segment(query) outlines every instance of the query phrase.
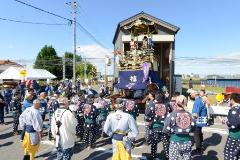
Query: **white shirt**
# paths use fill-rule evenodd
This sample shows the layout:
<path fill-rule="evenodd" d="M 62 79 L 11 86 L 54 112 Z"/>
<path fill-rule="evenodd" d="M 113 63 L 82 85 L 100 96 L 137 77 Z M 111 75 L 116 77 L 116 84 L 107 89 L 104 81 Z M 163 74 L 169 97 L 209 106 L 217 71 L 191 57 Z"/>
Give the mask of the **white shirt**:
<path fill-rule="evenodd" d="M 118 110 L 114 113 L 112 113 L 108 116 L 104 126 L 104 132 L 111 137 L 115 131 L 119 130 L 128 133 L 128 137 L 132 139 L 136 138 L 139 133 L 137 125 L 135 120 L 131 115 L 120 110 Z"/>
<path fill-rule="evenodd" d="M 61 107 L 55 111 L 51 122 L 51 131 L 54 137 L 56 138 L 56 136 L 58 129 L 56 123 L 56 121 L 60 120 L 62 124 L 60 127 L 60 144 L 63 149 L 66 149 L 74 147 L 76 139 L 76 132 L 77 120 L 71 111 Z"/>
<path fill-rule="evenodd" d="M 19 120 L 20 127 L 23 129 L 25 125 L 28 125 L 33 126 L 34 130 L 38 132 L 42 131 L 43 123 L 41 115 L 38 109 L 35 109 L 33 106 L 28 108 L 20 115 Z"/>

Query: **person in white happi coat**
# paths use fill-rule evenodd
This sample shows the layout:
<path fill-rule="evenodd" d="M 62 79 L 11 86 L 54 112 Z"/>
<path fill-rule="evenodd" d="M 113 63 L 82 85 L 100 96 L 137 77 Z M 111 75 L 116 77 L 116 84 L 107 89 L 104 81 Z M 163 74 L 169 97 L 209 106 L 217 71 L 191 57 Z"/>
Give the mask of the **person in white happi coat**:
<path fill-rule="evenodd" d="M 77 120 L 74 115 L 68 108 L 69 104 L 68 101 L 69 100 L 65 97 L 59 99 L 60 106 L 54 113 L 52 118 L 51 127 L 51 131 L 53 136 L 56 140 L 57 154 L 57 159 L 60 160 L 70 160 L 73 154 L 73 148 L 75 144 L 76 140 L 76 132 Z"/>
<path fill-rule="evenodd" d="M 112 159 L 115 160 L 129 160 L 133 159 L 131 157 L 132 141 L 136 138 L 139 133 L 139 131 L 135 120 L 130 114 L 122 112 L 123 108 L 124 100 L 123 100 L 119 98 L 119 99 L 116 100 L 116 107 L 117 111 L 108 115 L 107 119 L 104 126 L 104 131 L 108 136 L 112 137 L 113 152 L 113 156 Z"/>
<path fill-rule="evenodd" d="M 22 134 L 23 139 L 22 143 L 24 150 L 24 157 L 30 157 L 31 160 L 34 160 L 35 155 L 38 150 L 40 145 L 41 135 L 43 124 L 42 118 L 40 113 L 39 111 L 40 105 L 40 101 L 38 100 L 34 100 L 33 102 L 33 106 L 28 108 L 20 115 L 19 122 L 20 126 L 23 130 L 23 136 Z"/>

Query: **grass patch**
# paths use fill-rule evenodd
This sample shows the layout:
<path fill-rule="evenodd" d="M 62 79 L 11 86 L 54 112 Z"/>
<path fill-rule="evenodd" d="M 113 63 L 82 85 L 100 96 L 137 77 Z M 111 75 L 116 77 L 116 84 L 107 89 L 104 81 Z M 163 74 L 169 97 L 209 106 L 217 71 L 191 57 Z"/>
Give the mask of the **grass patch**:
<path fill-rule="evenodd" d="M 205 90 L 212 92 L 219 93 L 223 93 L 225 90 L 225 88 L 221 87 L 209 86 L 205 86 Z M 208 95 L 208 99 L 211 105 L 213 105 L 217 104 L 216 95 Z M 188 91 L 187 87 L 188 89 L 188 85 L 183 85 L 182 90 L 183 95 L 188 96 L 187 89 Z M 193 89 L 195 90 L 199 90 L 201 89 L 201 85 L 193 85 Z"/>

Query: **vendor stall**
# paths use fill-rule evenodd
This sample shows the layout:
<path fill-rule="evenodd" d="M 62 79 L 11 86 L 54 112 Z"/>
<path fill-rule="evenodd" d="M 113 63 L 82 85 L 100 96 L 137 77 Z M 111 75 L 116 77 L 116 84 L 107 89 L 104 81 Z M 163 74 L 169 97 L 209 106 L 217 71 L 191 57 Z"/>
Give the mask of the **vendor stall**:
<path fill-rule="evenodd" d="M 21 67 L 10 67 L 4 71 L 0 74 L 0 79 L 3 80 L 32 80 L 49 79 L 53 79 L 57 77 L 55 76 L 46 70 L 42 69 L 36 69 L 29 67 L 25 68 Z"/>

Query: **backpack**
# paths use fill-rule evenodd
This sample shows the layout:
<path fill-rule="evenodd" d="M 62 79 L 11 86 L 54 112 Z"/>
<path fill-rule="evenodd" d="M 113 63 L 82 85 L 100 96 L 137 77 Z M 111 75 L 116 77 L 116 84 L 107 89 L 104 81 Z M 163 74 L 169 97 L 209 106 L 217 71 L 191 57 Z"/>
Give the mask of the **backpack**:
<path fill-rule="evenodd" d="M 62 122 L 61 122 L 63 114 L 68 110 L 66 108 L 61 115 L 58 121 L 55 116 L 54 116 L 56 123 L 57 128 L 57 132 L 56 135 L 60 136 L 60 128 L 62 124 Z"/>

